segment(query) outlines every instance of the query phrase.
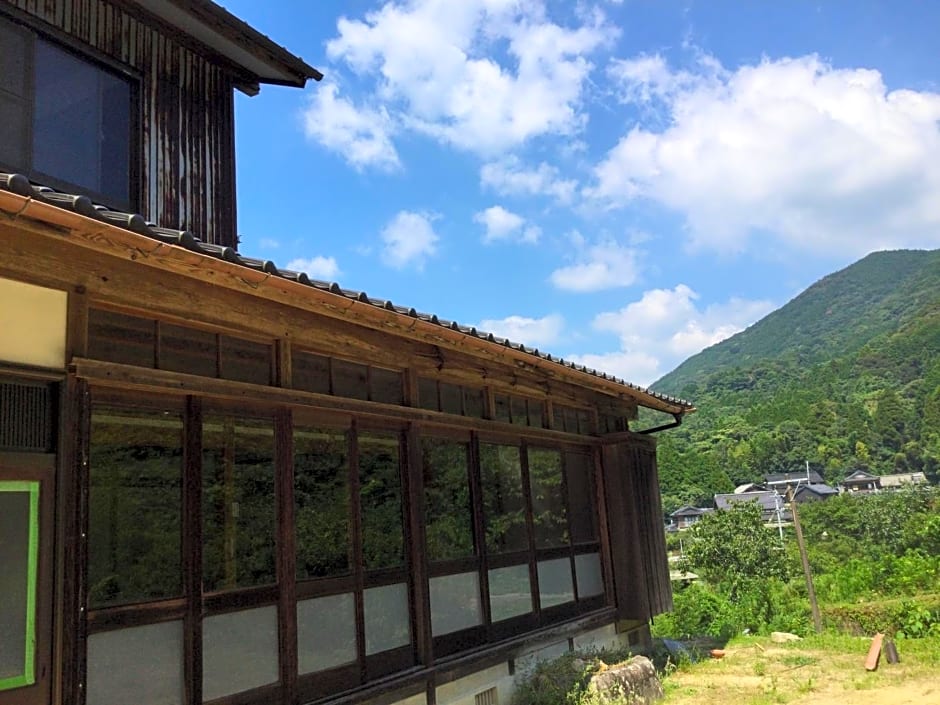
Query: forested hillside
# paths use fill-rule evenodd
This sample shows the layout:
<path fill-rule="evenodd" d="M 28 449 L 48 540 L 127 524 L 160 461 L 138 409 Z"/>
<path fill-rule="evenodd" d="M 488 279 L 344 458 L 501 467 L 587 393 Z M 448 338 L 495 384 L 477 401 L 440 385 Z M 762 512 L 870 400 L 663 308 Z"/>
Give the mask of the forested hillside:
<path fill-rule="evenodd" d="M 879 473 L 925 471 L 935 482 L 940 468 L 940 250 L 878 252 L 817 282 L 793 300 L 744 331 L 690 358 L 652 386 L 656 390 L 691 400 L 699 410 L 679 428 L 660 435 L 660 470 L 664 502 L 667 512 L 683 504 L 708 505 L 713 493 L 729 491 L 742 482 L 757 480 L 766 473 L 800 470 L 808 462 L 834 484 L 852 470 L 860 467 Z"/>

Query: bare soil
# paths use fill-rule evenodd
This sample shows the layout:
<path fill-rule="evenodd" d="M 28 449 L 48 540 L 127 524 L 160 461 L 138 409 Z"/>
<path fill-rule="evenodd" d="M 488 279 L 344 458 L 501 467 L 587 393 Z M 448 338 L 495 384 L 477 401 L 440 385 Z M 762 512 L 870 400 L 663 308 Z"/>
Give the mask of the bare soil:
<path fill-rule="evenodd" d="M 940 705 L 940 639 L 922 639 L 897 642 L 900 659 L 898 664 L 888 664 L 883 653 L 877 671 L 867 672 L 863 666 L 870 643 L 870 639 L 844 636 L 820 635 L 789 644 L 774 644 L 767 638 L 741 637 L 724 646 L 725 655 L 721 659 L 707 658 L 690 665 L 682 665 L 663 680 L 667 696 L 663 705 L 768 705 L 777 703 L 799 705 Z"/>

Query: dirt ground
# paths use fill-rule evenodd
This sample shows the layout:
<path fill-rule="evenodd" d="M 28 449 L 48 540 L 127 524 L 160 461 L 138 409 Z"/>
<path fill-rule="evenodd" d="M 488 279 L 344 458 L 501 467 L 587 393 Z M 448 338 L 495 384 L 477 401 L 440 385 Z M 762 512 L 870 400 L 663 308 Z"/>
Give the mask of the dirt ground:
<path fill-rule="evenodd" d="M 706 659 L 690 665 L 682 665 L 664 679 L 665 705 L 768 705 L 776 703 L 798 705 L 940 705 L 940 639 L 899 641 L 900 664 L 888 664 L 883 655 L 876 672 L 865 671 L 864 663 L 870 643 L 869 639 L 826 635 L 784 645 L 773 644 L 768 638 L 738 638 L 725 646 L 725 656 L 720 659 Z"/>

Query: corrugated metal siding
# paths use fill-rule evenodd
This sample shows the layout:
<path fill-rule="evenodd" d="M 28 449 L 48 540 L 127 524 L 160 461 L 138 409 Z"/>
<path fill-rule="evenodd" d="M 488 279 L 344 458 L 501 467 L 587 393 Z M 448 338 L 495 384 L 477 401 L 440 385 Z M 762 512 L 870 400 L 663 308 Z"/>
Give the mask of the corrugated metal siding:
<path fill-rule="evenodd" d="M 119 7 L 102 0 L 11 0 L 13 5 L 63 31 L 140 74 L 141 156 L 139 209 L 146 218 L 163 227 L 187 229 L 208 242 L 236 247 L 236 229 L 234 195 L 233 78 L 224 68 L 214 65 Z"/>

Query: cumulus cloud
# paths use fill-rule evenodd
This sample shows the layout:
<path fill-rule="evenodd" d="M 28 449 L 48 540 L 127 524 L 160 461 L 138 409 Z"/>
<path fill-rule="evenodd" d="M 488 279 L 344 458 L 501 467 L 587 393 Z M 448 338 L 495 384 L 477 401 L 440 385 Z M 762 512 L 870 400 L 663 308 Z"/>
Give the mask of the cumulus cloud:
<path fill-rule="evenodd" d="M 400 269 L 410 266 L 421 269 L 428 258 L 435 254 L 439 237 L 434 231 L 432 223 L 436 216 L 418 212 L 400 211 L 386 226 L 381 233 L 383 248 L 382 254 L 384 262 L 393 268 Z"/>
<path fill-rule="evenodd" d="M 698 295 L 684 283 L 672 289 L 655 289 L 644 292 L 641 298 L 616 311 L 599 313 L 592 322 L 595 330 L 617 334 L 621 350 L 607 354 L 571 356 L 571 359 L 646 386 L 690 356 L 733 335 L 768 314 L 774 307 L 770 301 L 731 298 L 726 302 L 699 308 L 696 303 Z M 628 365 L 636 365 L 632 372 Z"/>
<path fill-rule="evenodd" d="M 535 244 L 541 235 L 541 231 L 538 226 L 527 223 L 525 218 L 502 207 L 497 205 L 474 214 L 474 221 L 484 226 L 486 230 L 483 240 L 485 243 L 512 238 L 527 243 Z"/>
<path fill-rule="evenodd" d="M 576 233 L 570 237 L 580 251 L 574 263 L 557 269 L 550 274 L 550 282 L 559 289 L 577 292 L 590 292 L 613 288 L 629 286 L 637 280 L 639 270 L 637 250 L 623 246 L 613 241 L 603 242 L 589 246 L 585 246 L 583 237 Z"/>
<path fill-rule="evenodd" d="M 594 169 L 594 183 L 584 194 L 615 209 L 639 198 L 653 200 L 685 216 L 691 246 L 729 252 L 744 250 L 759 237 L 770 237 L 798 251 L 820 254 L 860 255 L 875 249 L 902 247 L 937 247 L 940 240 L 940 93 L 887 89 L 878 70 L 835 68 L 815 56 L 769 60 L 728 71 L 713 58 L 704 55 L 693 69 L 674 70 L 659 56 L 645 56 L 611 64 L 609 74 L 620 86 L 622 100 L 641 109 L 657 109 L 662 117 L 660 129 L 638 125 L 631 128 Z"/>
<path fill-rule="evenodd" d="M 540 346 L 553 344 L 558 340 L 564 327 L 564 320 L 560 315 L 553 314 L 540 318 L 531 318 L 515 315 L 500 319 L 489 319 L 479 322 L 479 329 L 510 340 L 530 346 Z"/>
<path fill-rule="evenodd" d="M 334 83 L 317 87 L 309 104 L 303 114 L 303 119 L 305 134 L 329 150 L 337 152 L 356 168 L 374 167 L 383 170 L 393 170 L 400 167 L 399 157 L 392 141 L 392 121 L 384 108 L 376 109 L 356 105 L 338 95 L 338 88 Z"/>
<path fill-rule="evenodd" d="M 316 256 L 308 259 L 298 258 L 288 261 L 286 269 L 294 271 L 306 272 L 311 278 L 330 281 L 334 280 L 341 273 L 336 260 L 332 257 Z"/>
<path fill-rule="evenodd" d="M 500 195 L 507 196 L 547 196 L 566 204 L 572 201 L 578 185 L 575 180 L 562 178 L 559 169 L 544 162 L 533 168 L 525 166 L 517 157 L 511 156 L 485 164 L 481 169 L 481 185 L 490 188 Z"/>
<path fill-rule="evenodd" d="M 361 77 L 374 78 L 378 95 L 400 114 L 402 124 L 465 150 L 489 154 L 546 134 L 572 134 L 582 127 L 587 117 L 581 109 L 582 89 L 593 66 L 587 57 L 618 34 L 600 12 L 583 13 L 580 26 L 565 27 L 550 21 L 544 2 L 521 3 L 510 0 L 462 0 L 456 3 L 433 0 L 392 0 L 360 19 L 341 18 L 337 24 L 338 35 L 326 44 L 329 59 L 343 62 Z"/>

